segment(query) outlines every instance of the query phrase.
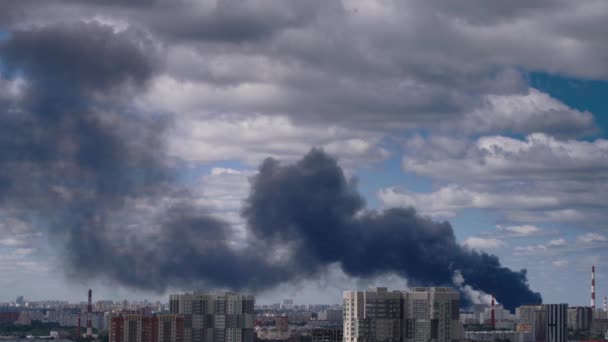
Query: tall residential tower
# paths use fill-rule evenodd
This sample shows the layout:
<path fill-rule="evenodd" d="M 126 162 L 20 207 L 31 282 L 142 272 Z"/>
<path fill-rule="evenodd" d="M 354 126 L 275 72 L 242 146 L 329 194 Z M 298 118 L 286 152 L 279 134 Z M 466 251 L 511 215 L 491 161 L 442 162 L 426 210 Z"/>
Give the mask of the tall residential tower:
<path fill-rule="evenodd" d="M 241 295 L 233 293 L 221 293 L 213 294 L 194 292 L 195 293 L 175 294 L 170 296 L 170 313 L 184 315 L 184 342 L 253 342 L 254 338 L 253 324 L 254 320 L 254 297 L 250 295 Z"/>
<path fill-rule="evenodd" d="M 450 342 L 460 339 L 459 304 L 459 294 L 455 289 L 440 287 L 419 287 L 406 291 L 394 291 L 390 292 L 385 288 L 378 288 L 367 291 L 346 291 L 343 296 L 344 304 L 344 342 L 429 342 Z"/>

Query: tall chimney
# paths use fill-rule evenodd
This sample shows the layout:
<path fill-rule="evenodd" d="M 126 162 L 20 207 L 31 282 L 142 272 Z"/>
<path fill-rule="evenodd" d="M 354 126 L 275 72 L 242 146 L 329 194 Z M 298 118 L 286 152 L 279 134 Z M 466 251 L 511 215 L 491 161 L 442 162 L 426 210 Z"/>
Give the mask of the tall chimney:
<path fill-rule="evenodd" d="M 591 307 L 594 312 L 595 310 L 595 270 L 595 266 L 592 266 L 591 281 Z"/>
<path fill-rule="evenodd" d="M 86 336 L 91 339 L 92 335 L 92 291 L 90 288 L 88 291 L 88 297 L 87 316 L 87 327 Z"/>
<path fill-rule="evenodd" d="M 492 294 L 491 309 L 491 322 L 492 330 L 495 330 L 495 300 L 493 295 Z"/>
<path fill-rule="evenodd" d="M 603 308 L 604 312 L 608 312 L 608 298 L 605 296 L 604 295 L 603 302 Z"/>

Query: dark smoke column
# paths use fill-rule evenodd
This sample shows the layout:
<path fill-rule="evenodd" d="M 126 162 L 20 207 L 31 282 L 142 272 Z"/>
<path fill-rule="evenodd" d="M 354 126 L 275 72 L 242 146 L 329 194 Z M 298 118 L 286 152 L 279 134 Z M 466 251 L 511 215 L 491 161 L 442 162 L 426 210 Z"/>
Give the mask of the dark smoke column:
<path fill-rule="evenodd" d="M 367 209 L 363 198 L 358 192 L 354 181 L 347 178 L 335 159 L 317 149 L 313 149 L 294 165 L 281 165 L 275 159 L 267 159 L 261 166 L 257 175 L 252 180 L 252 188 L 243 212 L 251 231 L 260 240 L 292 246 L 294 258 L 288 266 L 300 272 L 300 276 L 314 275 L 329 264 L 338 263 L 347 274 L 365 279 L 383 274 L 397 274 L 407 278 L 412 284 L 434 286 L 451 284 L 455 270 L 461 272 L 467 285 L 494 295 L 509 311 L 522 304 L 537 304 L 541 302 L 541 295 L 530 290 L 525 269 L 517 272 L 501 265 L 498 257 L 464 248 L 457 242 L 450 222 L 438 222 L 419 215 L 413 208 L 395 208 L 379 211 Z M 337 241 L 344 248 L 336 248 Z"/>

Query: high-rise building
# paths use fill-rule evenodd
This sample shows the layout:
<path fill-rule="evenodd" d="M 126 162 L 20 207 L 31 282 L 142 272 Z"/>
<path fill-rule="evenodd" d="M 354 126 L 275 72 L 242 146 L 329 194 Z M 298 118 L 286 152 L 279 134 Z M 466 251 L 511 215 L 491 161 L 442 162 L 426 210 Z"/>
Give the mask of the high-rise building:
<path fill-rule="evenodd" d="M 288 317 L 284 316 L 280 316 L 275 318 L 275 326 L 277 331 L 281 333 L 288 333 L 289 329 L 289 321 Z"/>
<path fill-rule="evenodd" d="M 416 342 L 420 341 L 449 342 L 460 338 L 459 306 L 459 294 L 455 289 L 440 287 L 434 287 L 428 288 L 421 287 L 406 291 L 394 291 L 390 292 L 385 288 L 378 288 L 368 291 L 344 291 L 344 321 L 343 328 L 344 342 L 374 342 L 378 341 L 387 342 Z"/>
<path fill-rule="evenodd" d="M 180 315 L 170 314 L 162 314 L 154 317 L 152 333 L 153 337 L 157 337 L 152 342 L 183 342 L 184 338 L 184 319 Z"/>
<path fill-rule="evenodd" d="M 149 321 L 144 319 L 143 315 L 126 313 L 124 314 L 119 314 L 111 318 L 109 330 L 109 342 L 151 342 L 147 337 L 145 331 L 150 328 L 145 326 L 149 325 Z"/>
<path fill-rule="evenodd" d="M 566 342 L 568 337 L 567 330 L 567 314 L 568 304 L 544 304 L 545 309 L 546 331 L 546 342 Z"/>
<path fill-rule="evenodd" d="M 183 342 L 184 330 L 184 320 L 180 315 L 166 314 L 151 316 L 143 315 L 139 313 L 120 313 L 110 317 L 109 334 L 109 342 Z"/>
<path fill-rule="evenodd" d="M 516 312 L 521 324 L 529 325 L 529 329 L 527 327 L 526 330 L 529 330 L 534 337 L 534 341 L 543 342 L 545 341 L 546 331 L 546 316 L 545 307 L 542 305 L 524 305 L 517 308 Z"/>
<path fill-rule="evenodd" d="M 591 330 L 591 322 L 593 318 L 593 311 L 591 307 L 568 307 L 567 312 L 567 325 L 569 329 L 578 330 Z"/>
<path fill-rule="evenodd" d="M 254 320 L 254 297 L 250 295 L 241 295 L 233 293 L 221 293 L 213 294 L 194 292 L 195 293 L 175 294 L 170 296 L 170 313 L 184 316 L 184 342 L 252 342 L 254 338 L 253 326 Z"/>

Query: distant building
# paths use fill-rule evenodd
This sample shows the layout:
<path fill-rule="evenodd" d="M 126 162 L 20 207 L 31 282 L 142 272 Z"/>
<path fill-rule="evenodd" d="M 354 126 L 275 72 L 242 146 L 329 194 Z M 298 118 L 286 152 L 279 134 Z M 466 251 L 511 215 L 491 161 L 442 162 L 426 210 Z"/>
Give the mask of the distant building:
<path fill-rule="evenodd" d="M 344 342 L 374 342 L 379 341 L 388 342 L 419 341 L 450 342 L 460 338 L 459 306 L 459 294 L 455 289 L 439 287 L 432 288 L 414 288 L 410 291 L 396 291 L 390 292 L 385 288 L 378 288 L 368 291 L 346 291 L 343 296 L 344 302 L 344 323 L 343 328 Z"/>
<path fill-rule="evenodd" d="M 0 324 L 10 324 L 16 322 L 19 318 L 19 312 L 15 311 L 0 311 Z"/>
<path fill-rule="evenodd" d="M 608 319 L 608 311 L 601 310 L 597 310 L 596 308 L 596 310 L 593 314 L 593 319 Z"/>
<path fill-rule="evenodd" d="M 513 315 L 510 311 L 504 308 L 502 304 L 498 304 L 494 306 L 495 328 L 498 330 L 514 330 L 516 326 L 517 315 Z M 491 324 L 492 307 L 486 306 L 479 317 L 480 317 L 479 323 L 484 324 Z"/>
<path fill-rule="evenodd" d="M 282 305 L 283 308 L 288 310 L 293 309 L 294 305 L 294 303 L 292 299 L 284 299 Z"/>
<path fill-rule="evenodd" d="M 195 293 L 175 294 L 170 296 L 170 313 L 184 316 L 184 342 L 253 342 L 254 336 L 253 324 L 254 320 L 254 297 L 249 295 L 241 295 L 233 293 L 221 293 L 213 294 L 194 292 Z"/>
<path fill-rule="evenodd" d="M 569 307 L 567 311 L 567 324 L 569 329 L 580 330 L 587 330 L 587 331 L 591 329 L 591 323 L 593 319 L 593 309 L 590 307 Z"/>
<path fill-rule="evenodd" d="M 183 342 L 184 330 L 184 321 L 182 317 L 178 315 L 167 314 L 151 316 L 147 316 L 137 313 L 120 313 L 111 317 L 109 331 L 109 342 Z"/>
<path fill-rule="evenodd" d="M 591 328 L 591 335 L 594 336 L 605 336 L 608 332 L 608 319 L 595 319 L 592 321 Z"/>
<path fill-rule="evenodd" d="M 312 342 L 343 342 L 343 332 L 341 328 L 320 328 L 318 329 L 313 329 L 311 332 Z"/>
<path fill-rule="evenodd" d="M 18 296 L 15 301 L 15 304 L 18 306 L 23 306 L 25 303 L 24 297 L 22 296 Z"/>
<path fill-rule="evenodd" d="M 465 332 L 465 340 L 469 341 L 490 342 L 500 341 L 519 342 L 523 342 L 534 341 L 530 333 L 519 332 L 515 331 L 508 331 L 497 330 L 493 331 L 473 331 Z"/>
<path fill-rule="evenodd" d="M 545 309 L 546 329 L 546 342 L 566 342 L 568 337 L 567 330 L 567 314 L 568 304 L 544 304 Z"/>
<path fill-rule="evenodd" d="M 22 311 L 19 313 L 19 317 L 18 320 L 14 322 L 14 324 L 19 325 L 27 326 L 31 325 L 31 319 L 30 314 L 26 311 Z"/>
<path fill-rule="evenodd" d="M 289 321 L 288 317 L 284 316 L 280 316 L 275 318 L 275 326 L 277 331 L 281 333 L 287 333 L 289 330 Z"/>
<path fill-rule="evenodd" d="M 312 312 L 306 311 L 291 311 L 286 314 L 289 319 L 290 322 L 303 322 L 310 321 L 312 318 Z"/>
<path fill-rule="evenodd" d="M 113 301 L 109 300 L 98 300 L 95 304 L 95 310 L 98 311 L 104 312 L 109 311 L 111 311 L 114 304 Z"/>
<path fill-rule="evenodd" d="M 322 311 L 318 313 L 317 320 L 322 321 L 326 321 L 330 323 L 338 324 L 343 322 L 343 310 L 335 309 L 328 309 Z"/>

